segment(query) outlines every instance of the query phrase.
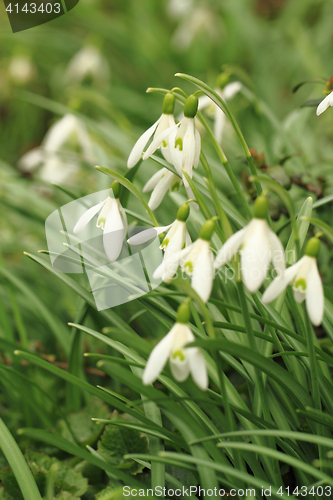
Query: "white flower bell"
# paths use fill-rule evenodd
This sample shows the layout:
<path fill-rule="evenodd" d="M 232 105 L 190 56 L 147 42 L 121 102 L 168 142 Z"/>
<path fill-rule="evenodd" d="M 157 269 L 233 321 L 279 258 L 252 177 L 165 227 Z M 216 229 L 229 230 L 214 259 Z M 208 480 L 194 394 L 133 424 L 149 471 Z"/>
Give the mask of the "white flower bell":
<path fill-rule="evenodd" d="M 158 120 L 146 131 L 142 134 L 135 144 L 129 156 L 127 163 L 128 168 L 133 168 L 141 158 L 146 159 L 150 156 L 160 147 L 163 155 L 167 161 L 171 162 L 171 160 L 168 137 L 173 129 L 176 126 L 173 114 L 175 102 L 175 96 L 171 93 L 167 93 L 165 96 L 163 101 L 162 114 Z M 149 140 L 154 133 L 154 139 L 144 155 L 143 152 Z"/>
<path fill-rule="evenodd" d="M 198 108 L 198 99 L 196 95 L 192 95 L 187 98 L 184 107 L 184 116 L 180 122 L 178 128 L 173 131 L 170 136 L 170 147 L 172 163 L 179 175 L 183 177 L 184 185 L 186 189 L 189 187 L 188 181 L 183 174 L 184 169 L 191 179 L 193 168 L 197 168 L 199 163 L 201 148 L 201 139 L 195 123 L 195 118 Z"/>
<path fill-rule="evenodd" d="M 191 286 L 205 303 L 207 302 L 210 296 L 212 290 L 214 277 L 215 273 L 213 263 L 213 255 L 210 246 L 210 240 L 214 231 L 215 224 L 213 218 L 204 223 L 201 229 L 199 237 L 194 243 L 179 252 L 178 256 L 184 272 L 191 276 Z"/>
<path fill-rule="evenodd" d="M 155 280 L 160 278 L 166 283 L 170 282 L 179 267 L 180 257 L 179 253 L 184 247 L 191 244 L 191 239 L 186 227 L 186 221 L 189 215 L 189 206 L 185 203 L 178 210 L 176 220 L 170 225 L 162 227 L 151 228 L 140 233 L 130 238 L 127 242 L 131 245 L 138 245 L 143 243 L 166 231 L 167 233 L 160 246 L 160 248 L 164 250 L 164 257 L 162 262 L 154 272 L 153 277 Z"/>
<path fill-rule="evenodd" d="M 283 275 L 285 268 L 285 256 L 284 249 L 279 239 L 269 226 L 266 219 L 268 208 L 267 198 L 261 194 L 256 200 L 254 206 L 254 217 L 247 226 L 233 234 L 225 243 L 218 253 L 214 265 L 215 268 L 219 268 L 227 263 L 240 249 L 241 259 L 241 267 L 242 279 L 247 289 L 252 293 L 256 292 L 261 286 L 265 280 L 271 261 L 278 275 Z"/>
<path fill-rule="evenodd" d="M 172 374 L 177 381 L 182 382 L 186 380 L 190 373 L 194 381 L 200 389 L 206 390 L 208 386 L 208 377 L 205 359 L 199 348 L 195 347 L 185 348 L 187 344 L 193 342 L 195 338 L 188 325 L 190 314 L 189 307 L 185 301 L 178 309 L 176 323 L 169 332 L 155 347 L 152 351 L 149 357 L 144 371 L 142 380 L 144 385 L 152 384 L 160 374 L 169 359 Z"/>
<path fill-rule="evenodd" d="M 81 232 L 95 215 L 99 212 L 99 216 L 96 225 L 103 230 L 103 247 L 110 262 L 114 262 L 119 257 L 127 231 L 127 221 L 126 214 L 119 200 L 121 185 L 116 181 L 114 181 L 111 186 L 110 190 L 112 195 L 107 198 L 103 201 L 87 210 L 79 219 L 73 230 L 74 234 Z"/>
<path fill-rule="evenodd" d="M 167 192 L 170 190 L 173 191 L 177 191 L 180 187 L 182 181 L 179 177 L 172 172 L 166 168 L 162 168 L 151 177 L 148 181 L 143 188 L 143 192 L 146 193 L 152 191 L 148 204 L 151 210 L 155 210 L 159 206 Z"/>
<path fill-rule="evenodd" d="M 322 282 L 318 270 L 316 258 L 318 254 L 320 246 L 320 242 L 318 238 L 311 238 L 307 244 L 305 251 L 305 255 L 296 263 L 289 267 L 282 276 L 275 278 L 263 294 L 262 301 L 268 303 L 274 300 L 288 285 L 292 283 L 294 297 L 296 301 L 300 303 L 306 300 L 306 306 L 311 322 L 316 326 L 320 325 L 323 319 L 324 311 L 324 295 Z"/>
<path fill-rule="evenodd" d="M 332 91 L 322 100 L 318 106 L 316 111 L 316 115 L 318 116 L 324 112 L 329 106 L 333 106 L 333 91 Z"/>

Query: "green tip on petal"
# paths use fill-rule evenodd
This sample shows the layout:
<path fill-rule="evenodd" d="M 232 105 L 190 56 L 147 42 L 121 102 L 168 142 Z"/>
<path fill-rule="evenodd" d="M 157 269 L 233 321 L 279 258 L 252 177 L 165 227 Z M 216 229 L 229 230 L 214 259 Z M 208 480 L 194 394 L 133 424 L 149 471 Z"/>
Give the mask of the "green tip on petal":
<path fill-rule="evenodd" d="M 183 303 L 178 307 L 177 314 L 176 322 L 178 323 L 182 323 L 186 324 L 189 322 L 191 315 L 187 300 Z"/>
<path fill-rule="evenodd" d="M 253 214 L 254 212 L 254 217 L 260 219 L 266 219 L 266 218 L 268 214 L 268 201 L 266 197 L 267 196 L 261 195 L 259 196 L 258 196 L 256 200 L 255 199 Z"/>
<path fill-rule="evenodd" d="M 203 240 L 210 241 L 215 229 L 215 223 L 213 219 L 209 219 L 211 220 L 206 221 L 203 225 L 200 232 L 199 238 Z"/>
<path fill-rule="evenodd" d="M 175 101 L 175 96 L 171 93 L 170 92 L 166 94 L 164 98 L 162 108 L 162 112 L 163 114 L 172 115 L 174 111 Z"/>
<path fill-rule="evenodd" d="M 177 220 L 180 221 L 185 222 L 187 219 L 189 215 L 190 211 L 188 204 L 184 203 L 186 204 L 181 205 L 177 213 Z"/>
<path fill-rule="evenodd" d="M 197 96 L 193 95 L 190 95 L 187 99 L 184 106 L 184 116 L 188 118 L 194 118 L 196 115 L 198 108 L 198 100 Z"/>
<path fill-rule="evenodd" d="M 115 199 L 118 199 L 120 195 L 122 185 L 117 181 L 115 181 L 111 184 L 110 188 L 112 192 L 111 194 L 112 194 Z"/>
<path fill-rule="evenodd" d="M 305 249 L 305 255 L 316 258 L 319 252 L 320 246 L 320 241 L 318 238 L 314 237 L 312 237 L 308 242 Z"/>

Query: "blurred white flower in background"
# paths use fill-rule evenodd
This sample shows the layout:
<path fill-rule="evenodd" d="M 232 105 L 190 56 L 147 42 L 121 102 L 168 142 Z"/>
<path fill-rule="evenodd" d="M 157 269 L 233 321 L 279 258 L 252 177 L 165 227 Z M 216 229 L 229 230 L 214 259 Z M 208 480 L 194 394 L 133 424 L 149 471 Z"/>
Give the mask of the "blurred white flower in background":
<path fill-rule="evenodd" d="M 151 210 L 155 210 L 159 206 L 169 189 L 172 191 L 178 191 L 182 182 L 180 178 L 172 172 L 166 168 L 162 168 L 153 175 L 148 181 L 143 188 L 143 193 L 146 193 L 152 191 L 148 204 Z"/>
<path fill-rule="evenodd" d="M 226 116 L 224 112 L 217 106 L 216 106 L 208 96 L 203 96 L 199 98 L 199 104 L 198 109 L 199 111 L 206 110 L 207 115 L 214 119 L 214 135 L 218 142 L 221 143 L 226 122 Z M 241 89 L 242 85 L 240 82 L 237 81 L 227 84 L 223 89 L 219 88 L 214 88 L 215 92 L 225 101 L 231 100 Z"/>
<path fill-rule="evenodd" d="M 18 164 L 19 168 L 25 172 L 31 172 L 39 166 L 38 177 L 47 182 L 54 183 L 62 183 L 72 178 L 79 170 L 79 159 L 77 155 L 77 151 L 82 160 L 89 164 L 95 164 L 96 160 L 93 147 L 93 143 L 85 126 L 78 118 L 71 114 L 67 114 L 52 125 L 46 134 L 40 147 L 32 149 L 26 153 L 19 159 Z"/>
<path fill-rule="evenodd" d="M 16 84 L 20 85 L 24 85 L 30 82 L 36 75 L 36 70 L 35 66 L 31 60 L 28 56 L 18 55 L 11 58 L 8 68 L 8 73 L 11 81 Z"/>
<path fill-rule="evenodd" d="M 190 7 L 183 17 L 178 27 L 175 31 L 172 38 L 172 44 L 174 48 L 180 52 L 186 52 L 191 45 L 196 36 L 200 33 L 205 35 L 213 41 L 218 39 L 220 35 L 220 30 L 216 23 L 217 17 L 215 12 L 206 7 Z"/>
<path fill-rule="evenodd" d="M 180 18 L 190 13 L 190 12 L 193 7 L 194 1 L 192 0 L 169 0 L 167 6 L 167 12 L 170 17 L 176 18 Z"/>
<path fill-rule="evenodd" d="M 95 84 L 99 85 L 108 83 L 110 79 L 110 67 L 107 60 L 95 46 L 91 45 L 86 45 L 75 54 L 69 63 L 65 75 L 65 79 L 70 83 L 81 83 L 85 80 L 90 78 Z"/>

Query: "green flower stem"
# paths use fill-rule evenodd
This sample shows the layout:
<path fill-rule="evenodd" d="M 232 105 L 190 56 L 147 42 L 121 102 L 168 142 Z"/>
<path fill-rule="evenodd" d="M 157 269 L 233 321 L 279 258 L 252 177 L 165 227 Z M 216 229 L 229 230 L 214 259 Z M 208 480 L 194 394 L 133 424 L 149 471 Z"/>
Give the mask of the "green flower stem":
<path fill-rule="evenodd" d="M 14 474 L 20 488 L 24 500 L 42 500 L 41 496 L 38 489 L 31 471 L 22 453 L 13 437 L 1 418 L 0 420 L 0 446 Z"/>
<path fill-rule="evenodd" d="M 310 368 L 311 386 L 311 392 L 314 403 L 314 408 L 321 411 L 321 398 L 319 385 L 318 374 L 318 368 L 316 358 L 314 343 L 314 334 L 312 326 L 310 322 L 308 314 L 306 309 L 306 305 L 304 302 L 304 313 L 306 324 L 306 329 L 307 341 L 309 357 Z"/>
<path fill-rule="evenodd" d="M 244 285 L 241 279 L 236 280 L 239 298 L 242 311 L 244 319 L 245 327 L 248 339 L 249 346 L 252 350 L 257 351 L 256 340 L 253 331 L 251 319 L 249 312 L 245 291 Z M 265 402 L 264 388 L 261 374 L 258 368 L 255 368 L 255 372 L 256 384 L 258 388 L 259 392 L 260 403 L 258 409 L 262 409 L 263 414 L 266 421 L 270 421 L 270 413 L 268 408 Z M 265 460 L 268 474 L 273 482 L 274 483 L 276 479 L 276 474 L 277 470 L 271 462 L 270 460 Z M 275 446 L 274 438 L 269 442 L 270 448 L 274 443 L 274 448 Z M 261 413 L 258 413 L 259 418 Z"/>
<path fill-rule="evenodd" d="M 180 77 L 192 83 L 202 90 L 228 117 L 239 139 L 250 169 L 252 175 L 256 175 L 256 170 L 251 153 L 243 135 L 240 129 L 236 120 L 223 99 L 210 87 L 206 84 L 200 80 L 190 75 L 185 74 L 181 73 L 176 73 L 175 77 L 176 76 Z M 260 183 L 257 181 L 255 181 L 256 190 L 258 195 L 261 194 L 262 190 Z"/>
<path fill-rule="evenodd" d="M 229 164 L 228 160 L 223 151 L 222 148 L 216 139 L 212 131 L 202 113 L 198 112 L 197 116 L 203 125 L 209 136 L 212 142 L 220 160 L 225 169 L 228 176 L 238 196 L 244 207 L 246 212 L 250 220 L 252 217 L 252 213 L 248 203 L 247 202 L 243 192 L 241 189 L 232 169 Z"/>

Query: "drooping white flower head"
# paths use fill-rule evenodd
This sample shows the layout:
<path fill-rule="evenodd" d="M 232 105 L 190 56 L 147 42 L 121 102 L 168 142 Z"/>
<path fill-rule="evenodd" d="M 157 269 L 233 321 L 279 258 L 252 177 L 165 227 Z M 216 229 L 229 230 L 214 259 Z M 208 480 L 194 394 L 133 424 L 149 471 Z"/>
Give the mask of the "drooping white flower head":
<path fill-rule="evenodd" d="M 18 165 L 21 170 L 27 172 L 31 172 L 39 168 L 37 176 L 50 183 L 60 183 L 69 181 L 78 173 L 80 166 L 78 159 L 71 154 L 67 155 L 62 155 L 63 151 L 72 153 L 73 148 L 78 147 L 86 163 L 95 164 L 95 156 L 93 148 L 93 143 L 85 126 L 73 114 L 67 114 L 51 126 L 44 138 L 40 147 L 34 148 L 23 155 L 18 161 Z"/>
<path fill-rule="evenodd" d="M 199 237 L 195 242 L 179 252 L 178 257 L 179 261 L 182 266 L 183 271 L 191 277 L 191 286 L 201 298 L 203 302 L 207 302 L 210 296 L 212 290 L 214 277 L 215 272 L 213 262 L 214 261 L 212 252 L 210 248 L 210 240 L 214 231 L 214 220 L 212 219 L 204 223 L 201 229 Z"/>
<path fill-rule="evenodd" d="M 324 311 L 324 295 L 322 282 L 318 270 L 316 258 L 319 252 L 320 242 L 318 238 L 311 238 L 306 246 L 305 255 L 299 261 L 288 268 L 282 276 L 275 278 L 265 291 L 262 297 L 263 303 L 268 303 L 272 301 L 291 283 L 295 300 L 300 303 L 306 300 L 306 307 L 311 322 L 316 326 L 320 325 L 323 319 Z"/>
<path fill-rule="evenodd" d="M 218 253 L 214 265 L 215 268 L 219 268 L 227 263 L 240 249 L 242 279 L 247 289 L 252 293 L 258 290 L 265 280 L 269 267 L 271 261 L 278 275 L 283 275 L 285 268 L 285 256 L 284 249 L 279 239 L 276 235 L 270 228 L 266 220 L 268 205 L 266 197 L 262 195 L 256 199 L 254 206 L 254 217 L 247 226 L 235 233 L 227 240 Z"/>
<path fill-rule="evenodd" d="M 320 103 L 317 108 L 316 113 L 317 117 L 318 116 L 324 112 L 329 106 L 333 106 L 333 91 L 327 95 Z"/>
<path fill-rule="evenodd" d="M 198 107 L 199 111 L 206 109 L 211 116 L 214 120 L 214 135 L 218 142 L 221 143 L 226 122 L 226 116 L 222 110 L 217 106 L 212 101 L 208 96 L 203 96 L 199 98 L 199 105 Z M 236 81 L 228 84 L 222 89 L 220 87 L 215 89 L 215 92 L 225 101 L 231 100 L 240 90 L 242 86 L 241 82 Z"/>
<path fill-rule="evenodd" d="M 148 181 L 143 188 L 143 193 L 152 191 L 148 204 L 151 210 L 155 210 L 159 206 L 169 189 L 172 191 L 178 190 L 182 182 L 180 178 L 172 172 L 166 168 L 162 168 L 151 177 Z"/>
<path fill-rule="evenodd" d="M 73 230 L 74 234 L 81 232 L 95 215 L 99 213 L 96 226 L 101 228 L 103 231 L 103 244 L 105 252 L 110 262 L 114 262 L 119 257 L 127 231 L 127 221 L 126 214 L 119 200 L 120 191 L 121 185 L 116 181 L 114 181 L 111 186 L 110 190 L 112 195 L 96 205 L 88 209 L 78 220 Z"/>
<path fill-rule="evenodd" d="M 66 81 L 73 83 L 80 83 L 90 77 L 96 85 L 105 84 L 109 82 L 110 76 L 110 68 L 107 60 L 95 46 L 91 45 L 86 45 L 77 52 L 69 62 L 65 75 Z"/>
<path fill-rule="evenodd" d="M 195 347 L 185 348 L 187 344 L 193 342 L 195 338 L 188 325 L 190 314 L 188 305 L 184 302 L 178 309 L 176 323 L 169 332 L 155 347 L 152 351 L 149 357 L 144 371 L 142 380 L 144 385 L 152 384 L 160 374 L 169 359 L 172 374 L 177 381 L 182 382 L 186 380 L 190 373 L 194 381 L 200 389 L 206 390 L 208 386 L 208 377 L 206 365 L 204 357 L 199 348 Z"/>
<path fill-rule="evenodd" d="M 57 153 L 66 145 L 72 145 L 79 146 L 86 162 L 91 164 L 95 162 L 95 156 L 93 150 L 93 145 L 88 132 L 84 125 L 77 117 L 72 114 L 67 114 L 51 126 L 42 142 L 41 147 L 45 151 L 46 155 Z"/>
<path fill-rule="evenodd" d="M 189 184 L 182 171 L 185 170 L 191 179 L 192 177 L 192 170 L 198 166 L 200 157 L 201 147 L 201 138 L 195 124 L 195 118 L 198 108 L 198 99 L 195 95 L 191 95 L 187 99 L 184 106 L 184 116 L 180 122 L 179 127 L 172 131 L 170 137 L 170 150 L 172 163 L 180 176 L 182 176 L 185 188 L 189 188 Z"/>
<path fill-rule="evenodd" d="M 163 101 L 162 114 L 158 120 L 146 131 L 142 134 L 135 144 L 128 158 L 127 164 L 128 168 L 133 168 L 138 162 L 141 159 L 142 155 L 144 160 L 151 156 L 159 147 L 163 155 L 167 161 L 171 162 L 171 159 L 169 145 L 169 137 L 170 133 L 176 126 L 173 114 L 175 102 L 175 96 L 171 93 L 167 93 L 165 96 Z M 149 140 L 154 133 L 154 138 L 144 155 L 143 152 Z"/>
<path fill-rule="evenodd" d="M 8 73 L 10 78 L 14 84 L 23 85 L 27 84 L 35 77 L 37 72 L 34 64 L 29 57 L 22 55 L 17 55 L 12 57 L 9 64 L 8 69 Z"/>
<path fill-rule="evenodd" d="M 164 250 L 164 257 L 162 262 L 154 272 L 153 277 L 155 279 L 161 278 L 164 282 L 169 283 L 179 267 L 180 257 L 180 251 L 186 246 L 191 245 L 191 239 L 186 227 L 186 221 L 189 215 L 189 206 L 185 203 L 179 208 L 176 220 L 170 225 L 162 227 L 151 228 L 140 233 L 130 238 L 127 242 L 131 245 L 138 245 L 143 243 L 166 231 L 167 233 L 160 246 L 160 248 Z"/>

